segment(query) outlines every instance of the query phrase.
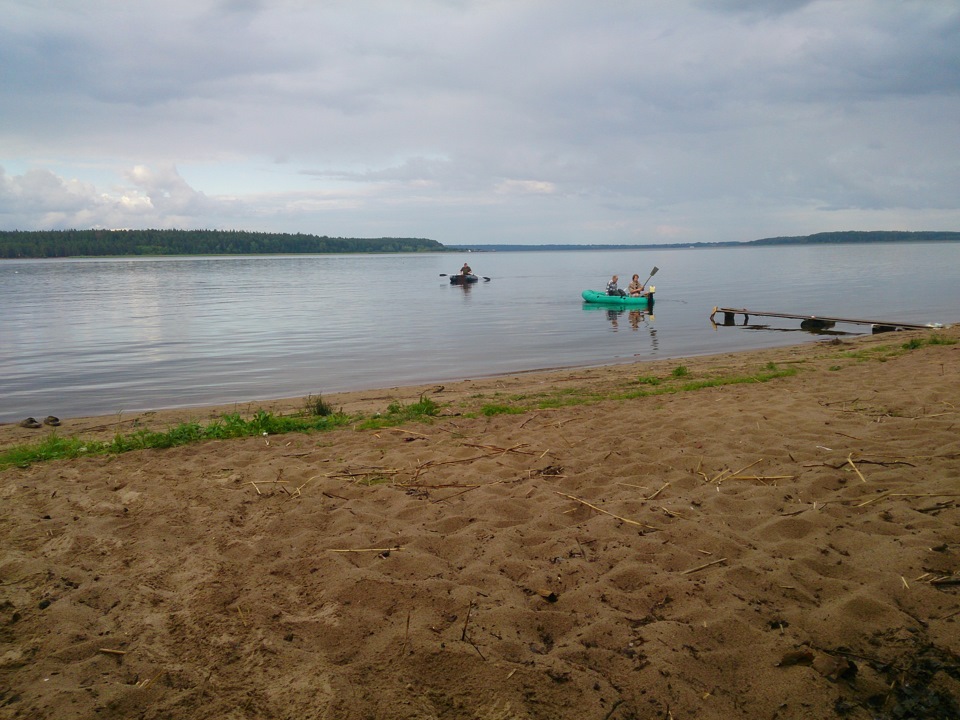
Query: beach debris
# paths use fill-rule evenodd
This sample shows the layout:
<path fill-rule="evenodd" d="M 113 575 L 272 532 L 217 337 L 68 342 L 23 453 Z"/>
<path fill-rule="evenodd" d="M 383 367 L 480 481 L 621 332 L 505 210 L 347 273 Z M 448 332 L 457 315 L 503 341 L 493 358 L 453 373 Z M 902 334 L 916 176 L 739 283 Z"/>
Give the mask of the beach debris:
<path fill-rule="evenodd" d="M 41 423 L 37 421 L 35 417 L 28 417 L 21 421 L 20 420 L 19 426 L 24 428 L 33 429 L 41 427 Z"/>
<path fill-rule="evenodd" d="M 692 574 L 699 571 L 706 569 L 712 566 L 724 563 L 727 561 L 727 558 L 722 558 L 715 560 L 693 568 L 687 570 L 680 573 L 684 575 Z"/>
<path fill-rule="evenodd" d="M 783 655 L 779 662 L 775 663 L 777 667 L 788 667 L 796 665 L 810 665 L 814 662 L 815 654 L 809 649 L 806 648 L 802 649 L 789 651 Z"/>
<path fill-rule="evenodd" d="M 369 548 L 347 548 L 343 549 L 333 548 L 328 548 L 328 552 L 341 553 L 360 553 L 375 552 L 385 557 L 389 556 L 389 552 L 403 550 L 403 546 L 395 546 L 386 548 L 381 547 Z"/>
<path fill-rule="evenodd" d="M 51 415 L 49 415 L 43 419 L 43 424 L 50 426 L 58 426 L 62 423 L 58 417 Z"/>
<path fill-rule="evenodd" d="M 840 679 L 852 679 L 856 674 L 858 670 L 857 665 L 846 658 L 823 654 L 814 658 L 812 665 L 821 675 L 832 681 L 836 681 Z"/>
<path fill-rule="evenodd" d="M 553 603 L 558 602 L 559 596 L 555 592 L 547 588 L 540 588 L 535 591 L 537 595 L 538 595 L 548 602 Z"/>
<path fill-rule="evenodd" d="M 98 651 L 102 653 L 112 655 L 119 656 L 123 656 L 127 654 L 127 651 L 123 650 L 114 649 L 108 648 L 99 648 Z"/>
<path fill-rule="evenodd" d="M 582 504 L 598 512 L 612 517 L 625 523 L 651 530 L 661 530 L 659 528 L 642 523 L 638 521 L 629 519 L 615 514 L 598 507 L 586 501 L 571 495 L 556 491 L 556 494 Z"/>

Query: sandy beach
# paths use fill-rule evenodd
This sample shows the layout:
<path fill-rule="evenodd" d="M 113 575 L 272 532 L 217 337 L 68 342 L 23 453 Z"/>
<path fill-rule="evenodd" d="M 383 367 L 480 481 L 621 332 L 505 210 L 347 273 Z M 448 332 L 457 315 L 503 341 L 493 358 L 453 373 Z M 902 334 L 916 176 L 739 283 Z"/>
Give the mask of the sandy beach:
<path fill-rule="evenodd" d="M 42 463 L 0 470 L 0 718 L 262 718 L 507 719 L 960 718 L 960 326 L 937 331 L 893 333 L 736 354 L 535 373 L 333 395 L 324 399 L 346 413 L 366 416 L 428 396 L 441 407 L 431 420 L 389 428 L 275 435 Z M 37 441 L 51 433 L 95 439 L 187 421 L 208 422 L 225 412 L 297 413 L 303 397 L 266 403 L 93 418 L 64 418 L 58 429 L 0 425 L 0 449 Z"/>

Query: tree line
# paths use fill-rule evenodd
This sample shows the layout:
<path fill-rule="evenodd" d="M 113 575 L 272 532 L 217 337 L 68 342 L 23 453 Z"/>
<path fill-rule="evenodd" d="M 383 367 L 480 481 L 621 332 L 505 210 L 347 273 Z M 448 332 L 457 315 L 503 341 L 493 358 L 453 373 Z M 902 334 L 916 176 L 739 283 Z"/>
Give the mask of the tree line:
<path fill-rule="evenodd" d="M 437 241 L 420 238 L 345 238 L 301 234 L 208 230 L 69 230 L 47 231 L 0 231 L 0 258 L 34 258 L 172 255 L 294 254 L 436 252 L 448 249 Z"/>

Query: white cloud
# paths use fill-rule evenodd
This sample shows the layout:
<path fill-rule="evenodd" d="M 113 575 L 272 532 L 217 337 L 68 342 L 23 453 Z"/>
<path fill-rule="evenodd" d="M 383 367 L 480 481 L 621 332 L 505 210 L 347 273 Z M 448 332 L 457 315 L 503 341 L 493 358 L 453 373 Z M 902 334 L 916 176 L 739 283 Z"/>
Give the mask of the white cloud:
<path fill-rule="evenodd" d="M 960 148 L 955 141 L 960 113 L 960 8 L 953 2 L 749 0 L 628 3 L 560 0 L 379 3 L 365 0 L 322 2 L 180 1 L 132 6 L 96 0 L 83 4 L 0 1 L 0 165 L 25 169 L 20 175 L 0 177 L 0 226 L 7 228 L 85 223 L 108 227 L 234 227 L 363 236 L 393 234 L 477 242 L 492 236 L 515 242 L 621 242 L 634 236 L 716 241 L 841 229 L 876 229 L 891 217 L 906 218 L 922 230 L 960 227 Z"/>

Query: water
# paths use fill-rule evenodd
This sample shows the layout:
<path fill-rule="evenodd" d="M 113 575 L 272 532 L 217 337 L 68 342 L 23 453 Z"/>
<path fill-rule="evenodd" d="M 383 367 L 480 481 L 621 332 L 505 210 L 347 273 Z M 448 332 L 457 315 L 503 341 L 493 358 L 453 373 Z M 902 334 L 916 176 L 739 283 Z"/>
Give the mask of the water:
<path fill-rule="evenodd" d="M 51 414 L 64 417 L 169 407 L 226 403 L 449 380 L 544 368 L 669 358 L 815 341 L 819 337 L 798 331 L 798 322 L 755 319 L 786 331 L 710 326 L 709 315 L 714 306 L 918 323 L 958 321 L 960 244 L 807 246 L 784 248 L 741 248 L 345 256 L 287 256 L 0 261 L 0 422 Z M 624 287 L 634 271 L 644 279 L 655 265 L 661 269 L 651 282 L 659 288 L 653 315 L 595 309 L 580 302 L 581 289 L 601 289 L 614 271 Z M 460 288 L 439 274 L 456 272 L 465 259 L 491 281 Z M 838 332 L 869 333 L 869 327 L 837 325 Z"/>

